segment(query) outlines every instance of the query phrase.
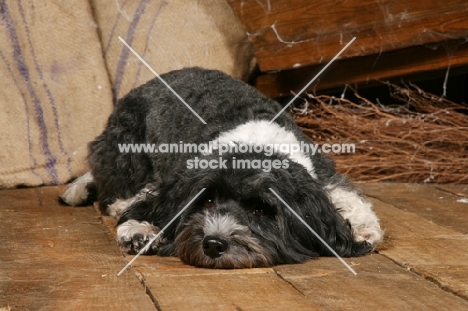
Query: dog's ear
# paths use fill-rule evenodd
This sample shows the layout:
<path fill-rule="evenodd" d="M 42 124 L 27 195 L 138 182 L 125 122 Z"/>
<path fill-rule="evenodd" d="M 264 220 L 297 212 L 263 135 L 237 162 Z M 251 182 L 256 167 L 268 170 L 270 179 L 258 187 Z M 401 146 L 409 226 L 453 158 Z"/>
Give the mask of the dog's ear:
<path fill-rule="evenodd" d="M 352 231 L 351 225 L 348 220 L 345 220 L 333 204 L 326 193 L 321 187 L 313 189 L 305 198 L 304 204 L 297 207 L 299 210 L 304 209 L 302 212 L 306 221 L 311 227 L 338 255 L 343 257 L 360 256 L 372 251 L 373 246 L 365 241 L 358 242 L 354 241 Z M 314 234 L 314 247 L 319 250 L 320 255 L 330 256 L 334 255 Z M 302 241 L 304 244 L 308 241 Z"/>
<path fill-rule="evenodd" d="M 345 221 L 334 207 L 326 194 L 320 186 L 316 184 L 309 184 L 306 191 L 300 190 L 293 194 L 289 194 L 290 198 L 285 197 L 284 200 L 290 204 L 290 206 L 329 246 L 341 256 L 345 257 L 354 255 L 353 251 L 354 247 L 350 225 Z M 302 254 L 305 248 L 308 252 L 313 252 L 317 254 L 329 256 L 333 254 L 302 222 L 285 207 L 284 212 L 288 223 L 285 228 L 291 238 L 291 242 L 297 241 L 300 245 L 296 245 L 297 251 Z"/>

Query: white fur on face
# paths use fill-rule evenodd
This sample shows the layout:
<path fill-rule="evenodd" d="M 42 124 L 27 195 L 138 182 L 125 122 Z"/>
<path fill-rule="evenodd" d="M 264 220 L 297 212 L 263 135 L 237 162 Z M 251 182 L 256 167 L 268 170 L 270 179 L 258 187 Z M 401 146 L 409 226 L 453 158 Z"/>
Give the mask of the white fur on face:
<path fill-rule="evenodd" d="M 69 185 L 64 193 L 61 198 L 66 203 L 73 206 L 81 205 L 86 202 L 89 194 L 87 189 L 87 185 L 95 180 L 92 175 L 91 172 L 87 172 L 87 173 L 78 178 Z"/>
<path fill-rule="evenodd" d="M 329 189 L 327 189 L 333 205 L 337 208 L 344 219 L 348 219 L 351 225 L 354 239 L 356 241 L 366 241 L 372 245 L 375 246 L 381 242 L 383 238 L 383 232 L 380 227 L 379 220 L 372 208 L 372 204 L 368 202 L 360 195 L 355 191 L 344 189 L 340 187 Z"/>
<path fill-rule="evenodd" d="M 232 130 L 226 132 L 222 132 L 218 138 L 214 139 L 213 144 L 214 149 L 217 149 L 219 145 L 224 144 L 232 145 L 234 143 L 241 143 L 249 145 L 268 145 L 281 144 L 288 145 L 290 149 L 293 146 L 301 147 L 301 144 L 292 132 L 288 131 L 284 128 L 275 123 L 270 123 L 264 120 L 254 120 L 238 126 Z M 288 153 L 284 153 L 290 160 L 302 165 L 315 180 L 317 177 L 315 173 L 313 164 L 309 156 L 301 152 L 290 152 Z"/>
<path fill-rule="evenodd" d="M 232 234 L 242 232 L 246 233 L 250 231 L 248 227 L 237 223 L 237 221 L 232 217 L 228 215 L 221 215 L 216 213 L 214 214 L 210 214 L 206 213 L 205 218 L 205 223 L 203 228 L 205 236 L 214 235 L 229 238 Z"/>

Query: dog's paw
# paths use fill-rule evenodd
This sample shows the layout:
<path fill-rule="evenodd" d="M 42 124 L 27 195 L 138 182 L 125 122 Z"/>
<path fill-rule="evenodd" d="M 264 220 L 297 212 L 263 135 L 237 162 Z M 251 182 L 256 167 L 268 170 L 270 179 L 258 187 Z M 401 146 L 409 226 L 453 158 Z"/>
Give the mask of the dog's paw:
<path fill-rule="evenodd" d="M 353 240 L 358 243 L 365 242 L 373 248 L 374 248 L 383 240 L 384 232 L 380 227 L 379 220 L 372 207 L 371 203 L 365 200 L 365 198 L 359 194 L 357 190 L 350 190 L 338 187 L 328 191 L 332 202 L 344 219 L 350 223 L 353 235 Z"/>
<path fill-rule="evenodd" d="M 96 190 L 94 184 L 94 180 L 91 172 L 87 172 L 87 173 L 81 176 L 71 183 L 67 187 L 63 195 L 59 196 L 59 201 L 64 204 L 74 206 L 79 206 L 91 204 L 96 199 Z"/>
<path fill-rule="evenodd" d="M 375 250 L 376 246 L 381 243 L 383 239 L 384 233 L 378 223 L 368 224 L 371 226 L 352 226 L 353 242 L 353 256 L 359 256 L 364 255 L 374 250 Z"/>
<path fill-rule="evenodd" d="M 118 226 L 117 231 L 117 241 L 118 243 L 124 251 L 130 254 L 137 254 L 141 249 L 145 248 L 152 239 L 157 236 L 158 232 L 160 231 L 158 227 L 154 226 L 146 221 L 140 222 L 136 220 L 129 220 L 124 223 Z M 159 236 L 152 243 L 144 252 L 144 254 L 154 254 L 162 240 L 161 236 Z"/>
<path fill-rule="evenodd" d="M 384 234 L 383 230 L 382 230 L 378 224 L 373 226 L 367 227 L 352 227 L 353 235 L 353 239 L 357 242 L 365 242 L 374 248 L 379 244 L 382 242 Z"/>

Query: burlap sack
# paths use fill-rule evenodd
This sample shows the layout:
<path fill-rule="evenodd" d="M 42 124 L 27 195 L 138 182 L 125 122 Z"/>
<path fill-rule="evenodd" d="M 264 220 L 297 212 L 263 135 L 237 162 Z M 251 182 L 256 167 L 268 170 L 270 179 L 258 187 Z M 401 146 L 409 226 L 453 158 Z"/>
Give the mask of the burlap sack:
<path fill-rule="evenodd" d="M 222 0 L 110 0 L 38 1 L 0 0 L 0 188 L 22 185 L 31 186 L 63 183 L 87 171 L 86 157 L 87 143 L 101 132 L 112 109 L 112 101 L 155 76 L 117 39 L 119 35 L 129 44 L 159 73 L 188 66 L 199 66 L 218 69 L 239 78 L 247 78 L 251 67 L 252 53 L 244 32 L 226 2 Z"/>
<path fill-rule="evenodd" d="M 85 0 L 71 1 L 36 1 L 0 0 L 0 125 L 1 129 L 0 144 L 0 187 L 28 186 L 63 183 L 86 170 L 85 158 L 87 150 L 87 142 L 101 132 L 112 107 L 112 96 L 109 80 L 102 57 L 101 45 L 89 2 Z"/>
<path fill-rule="evenodd" d="M 253 52 L 242 27 L 236 19 L 232 10 L 225 0 L 141 0 L 137 1 L 119 0 L 112 1 L 92 0 L 101 35 L 107 66 L 114 88 L 114 95 L 117 99 L 124 95 L 132 88 L 154 78 L 154 74 L 143 65 L 118 38 L 120 36 L 127 43 L 159 74 L 189 66 L 199 66 L 212 69 L 219 69 L 237 78 L 246 79 L 250 71 Z"/>

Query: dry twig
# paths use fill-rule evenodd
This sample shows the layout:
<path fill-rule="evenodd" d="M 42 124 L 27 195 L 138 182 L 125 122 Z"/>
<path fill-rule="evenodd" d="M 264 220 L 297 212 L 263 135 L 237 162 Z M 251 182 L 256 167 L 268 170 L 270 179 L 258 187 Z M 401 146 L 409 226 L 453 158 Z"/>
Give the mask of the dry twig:
<path fill-rule="evenodd" d="M 377 105 L 362 97 L 354 91 L 357 103 L 344 99 L 323 95 L 309 97 L 306 108 L 293 107 L 293 114 L 297 123 L 315 143 L 355 143 L 356 153 L 331 155 L 337 163 L 337 170 L 356 180 L 374 182 L 380 181 L 411 182 L 468 183 L 468 106 L 454 103 L 448 100 L 425 92 L 414 85 L 398 86 L 389 84 L 393 97 L 399 101 L 398 105 L 389 106 Z"/>

